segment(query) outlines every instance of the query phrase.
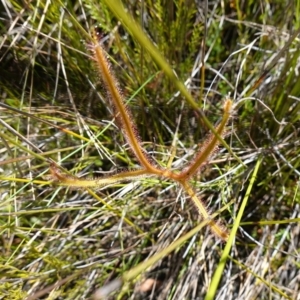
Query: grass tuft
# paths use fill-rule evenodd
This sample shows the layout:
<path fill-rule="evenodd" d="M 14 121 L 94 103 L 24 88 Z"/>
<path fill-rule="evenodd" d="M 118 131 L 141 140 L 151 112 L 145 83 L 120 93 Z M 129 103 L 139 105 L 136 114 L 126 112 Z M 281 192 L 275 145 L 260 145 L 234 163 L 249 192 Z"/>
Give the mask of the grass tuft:
<path fill-rule="evenodd" d="M 299 129 L 300 92 L 298 83 L 299 47 L 299 1 L 243 2 L 201 2 L 192 0 L 156 1 L 118 1 L 27 1 L 25 5 L 14 0 L 0 2 L 0 152 L 0 204 L 1 254 L 0 299 L 88 299 L 101 296 L 111 299 L 297 299 L 299 288 L 299 168 L 300 164 Z M 109 178 L 137 169 L 141 160 L 135 157 L 129 139 L 124 138 L 107 100 L 108 96 L 89 49 L 94 40 L 89 35 L 96 24 L 103 31 L 103 47 L 107 53 L 132 119 L 140 135 L 140 146 L 159 170 L 189 170 L 193 172 L 187 188 L 196 192 L 187 196 L 179 185 L 165 177 L 135 177 L 133 181 L 115 181 L 106 186 L 73 188 L 52 180 L 49 164 L 55 162 L 56 173 L 71 180 Z M 210 228 L 213 217 L 233 233 L 226 244 L 217 239 Z M 233 107 L 227 127 L 214 136 L 222 121 L 224 102 L 229 96 Z M 216 142 L 206 159 L 193 170 L 193 159 L 208 147 L 207 140 Z M 200 218 L 189 196 L 201 199 L 211 218 Z"/>

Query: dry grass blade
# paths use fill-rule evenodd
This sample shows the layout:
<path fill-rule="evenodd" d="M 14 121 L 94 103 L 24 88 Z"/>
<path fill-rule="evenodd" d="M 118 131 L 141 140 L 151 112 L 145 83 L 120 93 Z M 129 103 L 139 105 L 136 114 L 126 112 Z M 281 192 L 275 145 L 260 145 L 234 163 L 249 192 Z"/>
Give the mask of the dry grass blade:
<path fill-rule="evenodd" d="M 300 146 L 299 137 L 300 87 L 298 83 L 300 54 L 299 41 L 300 15 L 300 1 L 225 2 L 189 0 L 157 1 L 106 0 L 58 1 L 26 1 L 26 6 L 12 0 L 0 2 L 0 204 L 1 254 L 0 299 L 21 299 L 32 298 L 76 300 L 92 298 L 98 288 L 103 287 L 106 299 L 135 299 L 152 300 L 203 299 L 207 296 L 216 299 L 299 299 L 300 206 L 299 187 Z M 101 38 L 90 35 L 96 24 L 102 29 Z M 252 175 L 258 162 L 262 162 L 256 176 Z"/>

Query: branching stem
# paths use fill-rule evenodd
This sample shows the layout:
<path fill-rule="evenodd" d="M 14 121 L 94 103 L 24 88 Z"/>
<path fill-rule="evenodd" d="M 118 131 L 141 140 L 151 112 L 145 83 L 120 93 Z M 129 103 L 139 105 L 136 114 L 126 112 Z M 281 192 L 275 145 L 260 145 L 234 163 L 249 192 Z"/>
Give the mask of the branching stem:
<path fill-rule="evenodd" d="M 182 171 L 172 171 L 167 168 L 157 167 L 155 163 L 150 158 L 145 150 L 142 146 L 140 138 L 131 114 L 129 109 L 126 105 L 123 95 L 112 69 L 105 52 L 100 42 L 99 34 L 95 30 L 93 41 L 93 52 L 96 63 L 101 75 L 110 100 L 114 110 L 116 119 L 135 155 L 142 167 L 136 170 L 121 172 L 108 177 L 104 177 L 92 179 L 82 179 L 75 176 L 67 175 L 60 171 L 59 167 L 53 163 L 50 166 L 50 171 L 53 179 L 61 185 L 67 186 L 88 188 L 111 185 L 122 181 L 135 180 L 145 177 L 150 177 L 155 176 L 177 182 L 190 197 L 199 213 L 205 219 L 211 219 L 209 225 L 216 236 L 223 240 L 227 240 L 228 236 L 228 232 L 225 227 L 212 219 L 209 212 L 190 184 L 189 181 L 207 162 L 216 151 L 219 144 L 219 140 L 214 134 L 210 134 L 190 165 Z M 222 120 L 215 128 L 216 132 L 223 138 L 226 131 L 226 126 L 230 117 L 232 106 L 232 101 L 228 98 L 224 103 L 224 112 Z"/>

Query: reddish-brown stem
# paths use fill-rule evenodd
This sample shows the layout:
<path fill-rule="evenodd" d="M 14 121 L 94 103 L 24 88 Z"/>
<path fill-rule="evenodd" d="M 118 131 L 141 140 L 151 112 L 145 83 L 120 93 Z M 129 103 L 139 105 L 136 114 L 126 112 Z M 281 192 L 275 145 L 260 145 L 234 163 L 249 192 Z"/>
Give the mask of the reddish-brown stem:
<path fill-rule="evenodd" d="M 94 57 L 97 64 L 99 70 L 102 75 L 102 79 L 105 85 L 110 98 L 115 109 L 118 115 L 116 117 L 120 119 L 120 125 L 124 131 L 126 137 L 128 142 L 133 150 L 137 158 L 144 167 L 148 170 L 152 170 L 153 166 L 152 166 L 149 158 L 145 151 L 142 147 L 140 143 L 140 139 L 137 130 L 133 124 L 131 115 L 127 107 L 126 107 L 122 92 L 114 75 L 111 69 L 111 65 L 107 58 L 107 55 L 104 50 L 100 43 L 99 38 L 96 31 L 93 36 L 94 36 Z"/>
<path fill-rule="evenodd" d="M 65 186 L 82 187 L 87 188 L 92 187 L 105 186 L 128 180 L 134 180 L 155 175 L 163 178 L 170 179 L 177 182 L 190 197 L 197 209 L 200 215 L 205 219 L 210 219 L 210 214 L 201 200 L 196 194 L 194 190 L 188 182 L 193 175 L 203 166 L 215 151 L 219 143 L 218 139 L 213 133 L 207 138 L 203 146 L 191 164 L 186 169 L 179 173 L 174 172 L 165 167 L 165 169 L 155 166 L 142 146 L 140 140 L 137 130 L 132 119 L 131 113 L 126 105 L 119 85 L 111 69 L 111 66 L 101 45 L 97 33 L 95 33 L 93 43 L 94 58 L 100 72 L 110 100 L 115 111 L 116 116 L 128 142 L 135 155 L 143 168 L 137 170 L 121 172 L 112 176 L 93 179 L 81 179 L 74 176 L 63 174 L 55 163 L 50 164 L 50 171 L 53 179 L 60 184 Z M 224 136 L 226 125 L 229 119 L 232 105 L 232 100 L 226 99 L 224 106 L 224 113 L 220 124 L 216 127 L 216 131 L 220 136 Z M 220 238 L 224 240 L 228 239 L 228 233 L 222 225 L 211 219 L 209 224 L 213 232 Z"/>
<path fill-rule="evenodd" d="M 205 206 L 201 200 L 196 194 L 190 185 L 185 179 L 179 178 L 179 175 L 171 171 L 166 169 L 164 170 L 158 169 L 154 167 L 150 170 L 142 169 L 131 171 L 122 172 L 109 177 L 106 177 L 94 179 L 80 179 L 76 177 L 63 174 L 58 167 L 53 162 L 50 166 L 50 171 L 54 179 L 64 186 L 81 187 L 85 188 L 99 186 L 105 186 L 123 181 L 137 179 L 148 176 L 155 175 L 169 179 L 172 179 L 181 185 L 186 192 L 190 197 L 199 213 L 204 219 L 209 219 L 210 215 Z M 224 240 L 228 239 L 228 232 L 219 224 L 212 219 L 209 224 L 213 232 L 220 238 Z"/>
<path fill-rule="evenodd" d="M 211 134 L 205 141 L 203 146 L 190 165 L 178 175 L 178 179 L 184 179 L 186 180 L 196 174 L 196 173 L 208 160 L 215 151 L 219 144 L 219 140 L 216 135 Z M 232 102 L 230 99 L 226 99 L 224 106 L 224 112 L 223 117 L 220 123 L 216 128 L 216 132 L 222 137 L 225 133 L 225 128 L 227 124 L 230 117 Z"/>

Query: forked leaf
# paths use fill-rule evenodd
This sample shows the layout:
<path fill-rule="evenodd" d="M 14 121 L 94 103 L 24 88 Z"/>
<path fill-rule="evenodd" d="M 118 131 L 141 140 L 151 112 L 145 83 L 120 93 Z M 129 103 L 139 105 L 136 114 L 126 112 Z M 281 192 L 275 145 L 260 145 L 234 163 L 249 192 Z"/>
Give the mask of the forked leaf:
<path fill-rule="evenodd" d="M 50 164 L 50 171 L 53 179 L 62 185 L 74 187 L 82 187 L 86 188 L 93 187 L 105 186 L 123 181 L 134 180 L 144 177 L 154 176 L 177 182 L 191 198 L 199 213 L 205 220 L 209 220 L 209 225 L 213 233 L 219 238 L 227 241 L 228 233 L 225 227 L 219 222 L 214 221 L 206 207 L 189 183 L 190 179 L 212 155 L 219 144 L 219 139 L 215 134 L 211 133 L 204 143 L 203 147 L 188 168 L 181 172 L 173 171 L 168 168 L 157 167 L 141 145 L 141 141 L 130 111 L 126 105 L 118 81 L 114 75 L 106 54 L 100 42 L 99 32 L 95 31 L 93 35 L 93 52 L 96 63 L 99 70 L 110 101 L 113 107 L 115 115 L 122 130 L 133 152 L 142 166 L 141 169 L 130 171 L 121 172 L 108 177 L 102 177 L 94 179 L 77 178 L 76 176 L 71 176 L 63 173 L 55 163 Z M 224 112 L 222 120 L 215 130 L 219 136 L 224 136 L 226 125 L 230 117 L 232 101 L 227 99 L 224 105 Z"/>

